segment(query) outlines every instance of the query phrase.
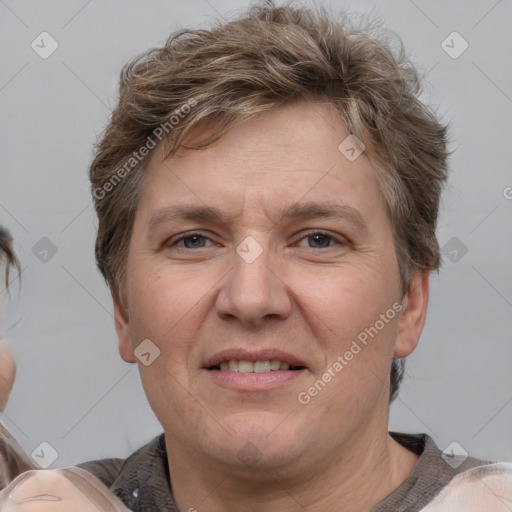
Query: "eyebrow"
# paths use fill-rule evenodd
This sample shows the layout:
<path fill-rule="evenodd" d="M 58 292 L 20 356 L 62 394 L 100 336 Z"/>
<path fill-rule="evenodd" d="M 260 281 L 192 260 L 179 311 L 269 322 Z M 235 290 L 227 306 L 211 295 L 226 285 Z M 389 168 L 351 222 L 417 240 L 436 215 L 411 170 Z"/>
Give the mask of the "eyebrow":
<path fill-rule="evenodd" d="M 360 212 L 354 208 L 344 204 L 324 202 L 320 203 L 316 202 L 308 202 L 304 203 L 294 203 L 290 206 L 278 208 L 276 223 L 297 220 L 305 220 L 319 218 L 345 219 L 351 223 L 360 230 L 365 230 L 367 226 Z M 231 221 L 238 217 L 238 214 L 234 215 L 228 215 L 214 207 L 195 205 L 176 205 L 159 209 L 151 218 L 148 225 L 149 231 L 161 223 L 169 223 L 183 221 L 200 221 L 227 225 Z"/>

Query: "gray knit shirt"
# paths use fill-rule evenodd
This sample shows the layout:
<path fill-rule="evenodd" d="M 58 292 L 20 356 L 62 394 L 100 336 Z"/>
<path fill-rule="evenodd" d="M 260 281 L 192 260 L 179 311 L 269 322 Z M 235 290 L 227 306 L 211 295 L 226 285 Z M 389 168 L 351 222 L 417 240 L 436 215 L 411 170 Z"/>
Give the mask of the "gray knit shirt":
<path fill-rule="evenodd" d="M 132 512 L 154 512 L 158 511 L 179 512 L 172 496 L 170 484 L 171 478 L 169 474 L 164 434 L 163 433 L 125 459 L 106 459 L 88 462 L 78 465 L 98 477 Z M 412 435 L 408 434 L 390 433 L 395 440 L 420 456 L 413 471 L 403 484 L 368 512 L 418 512 L 429 503 L 457 474 L 486 463 L 469 457 L 455 470 L 442 457 L 442 453 L 431 438 L 425 434 Z"/>

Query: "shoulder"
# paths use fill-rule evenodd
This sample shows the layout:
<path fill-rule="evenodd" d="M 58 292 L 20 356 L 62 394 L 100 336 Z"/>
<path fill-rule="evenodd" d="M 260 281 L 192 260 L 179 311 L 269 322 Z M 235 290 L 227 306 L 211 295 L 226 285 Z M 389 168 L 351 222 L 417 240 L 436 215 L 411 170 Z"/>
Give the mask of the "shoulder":
<path fill-rule="evenodd" d="M 431 437 L 425 434 L 409 434 L 390 432 L 392 437 L 403 446 L 419 456 L 418 462 L 409 476 L 397 489 L 374 508 L 371 512 L 386 512 L 398 510 L 404 510 L 415 512 L 422 510 L 429 512 L 448 511 L 452 512 L 450 508 L 424 508 L 433 504 L 436 497 L 440 496 L 443 492 L 459 474 L 463 474 L 481 466 L 487 466 L 489 462 L 476 459 L 465 454 L 459 454 L 452 450 L 450 445 L 442 451 Z"/>
<path fill-rule="evenodd" d="M 80 464 L 80 468 L 90 472 L 104 483 L 112 493 L 116 495 L 128 509 L 159 510 L 178 510 L 174 502 L 170 485 L 170 478 L 164 433 L 161 434 L 132 454 L 126 460 L 116 459 L 107 459 Z"/>
<path fill-rule="evenodd" d="M 441 492 L 422 512 L 468 512 L 485 510 L 489 512 L 509 512 L 512 508 L 512 463 L 494 463 L 482 465 L 456 475 L 451 481 Z"/>
<path fill-rule="evenodd" d="M 77 467 L 82 469 L 93 475 L 102 482 L 105 486 L 110 487 L 120 473 L 127 459 L 111 458 L 108 459 L 94 460 L 79 464 Z"/>
<path fill-rule="evenodd" d="M 133 473 L 133 469 L 156 457 L 161 456 L 162 449 L 165 453 L 165 447 L 164 434 L 161 434 L 134 452 L 125 459 L 115 458 L 102 459 L 85 462 L 76 466 L 87 471 L 103 482 L 107 487 L 111 487 L 119 477 L 129 473 Z"/>
<path fill-rule="evenodd" d="M 140 505 L 146 510 L 177 510 L 173 501 L 170 485 L 170 479 L 164 433 L 140 448 L 125 459 L 106 459 L 87 462 L 79 465 L 80 468 L 89 472 L 97 478 L 115 495 L 122 501 L 127 508 L 132 509 Z"/>

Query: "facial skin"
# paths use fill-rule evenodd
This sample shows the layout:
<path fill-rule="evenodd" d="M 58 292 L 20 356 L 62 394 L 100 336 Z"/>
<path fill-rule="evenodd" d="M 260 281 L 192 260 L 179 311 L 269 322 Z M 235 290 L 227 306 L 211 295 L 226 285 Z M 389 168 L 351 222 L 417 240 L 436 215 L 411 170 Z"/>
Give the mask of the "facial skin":
<path fill-rule="evenodd" d="M 180 509 L 226 510 L 227 503 L 239 510 L 296 510 L 308 506 L 308 511 L 324 510 L 343 499 L 345 510 L 366 510 L 389 494 L 408 476 L 418 458 L 388 437 L 389 373 L 393 356 L 404 357 L 414 350 L 424 324 L 428 295 L 428 273 L 415 273 L 407 296 L 402 297 L 391 227 L 371 163 L 363 154 L 351 163 L 337 148 L 349 133 L 327 105 L 299 103 L 261 115 L 230 130 L 214 146 L 202 151 L 188 151 L 164 161 L 162 148 L 158 148 L 149 163 L 135 219 L 128 259 L 125 306 L 115 299 L 115 317 L 122 358 L 135 363 L 134 349 L 147 338 L 161 351 L 159 357 L 148 366 L 139 363 L 142 381 L 149 401 L 166 434 L 173 494 Z M 268 374 L 247 376 L 231 373 L 232 379 L 219 378 L 219 370 L 206 370 L 205 363 L 219 352 L 237 348 L 259 360 L 277 349 L 298 359 L 305 370 L 280 372 L 282 381 L 268 384 Z M 297 397 L 313 385 L 348 350 L 359 333 L 372 326 L 395 302 L 403 305 L 402 313 L 389 322 L 306 406 Z M 150 228 L 150 220 L 160 209 L 187 205 L 220 209 L 224 222 L 207 220 L 168 220 Z M 281 212 L 306 203 L 342 206 L 353 215 L 280 219 Z M 254 254 L 252 246 L 241 244 L 248 236 L 256 240 L 263 252 L 250 264 L 237 253 L 237 246 Z M 181 235 L 197 233 L 202 237 L 175 242 Z M 311 237 L 319 231 L 329 237 Z M 252 463 L 242 456 L 252 454 Z"/>

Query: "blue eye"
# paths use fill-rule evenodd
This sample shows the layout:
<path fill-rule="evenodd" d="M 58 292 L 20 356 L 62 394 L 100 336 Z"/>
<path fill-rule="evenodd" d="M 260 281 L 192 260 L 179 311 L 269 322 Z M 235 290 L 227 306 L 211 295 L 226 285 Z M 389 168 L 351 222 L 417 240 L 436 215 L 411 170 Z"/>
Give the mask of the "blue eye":
<path fill-rule="evenodd" d="M 326 233 L 318 231 L 315 231 L 302 237 L 297 245 L 300 246 L 312 249 L 326 249 L 335 245 L 343 245 L 342 241 Z M 199 249 L 208 247 L 207 242 L 213 243 L 209 238 L 198 233 L 190 233 L 182 236 L 168 245 L 171 246 L 176 246 L 181 249 Z M 307 241 L 307 245 L 304 245 L 304 241 Z"/>
<path fill-rule="evenodd" d="M 315 233 L 304 237 L 310 242 L 308 247 L 315 248 L 325 248 L 330 246 L 332 241 L 333 241 L 333 237 L 330 236 L 323 233 Z M 314 244 L 319 244 L 317 245 L 312 245 L 311 242 Z"/>
<path fill-rule="evenodd" d="M 315 231 L 317 232 L 312 232 L 301 239 L 298 245 L 305 246 L 300 243 L 304 240 L 308 240 L 308 248 L 319 249 L 323 249 L 331 247 L 337 243 L 339 245 L 341 242 L 332 236 L 320 231 Z"/>
<path fill-rule="evenodd" d="M 189 249 L 204 248 L 204 242 L 209 239 L 197 233 L 193 233 L 182 237 L 175 241 L 173 245 L 177 245 L 179 242 L 183 242 L 185 248 Z"/>

